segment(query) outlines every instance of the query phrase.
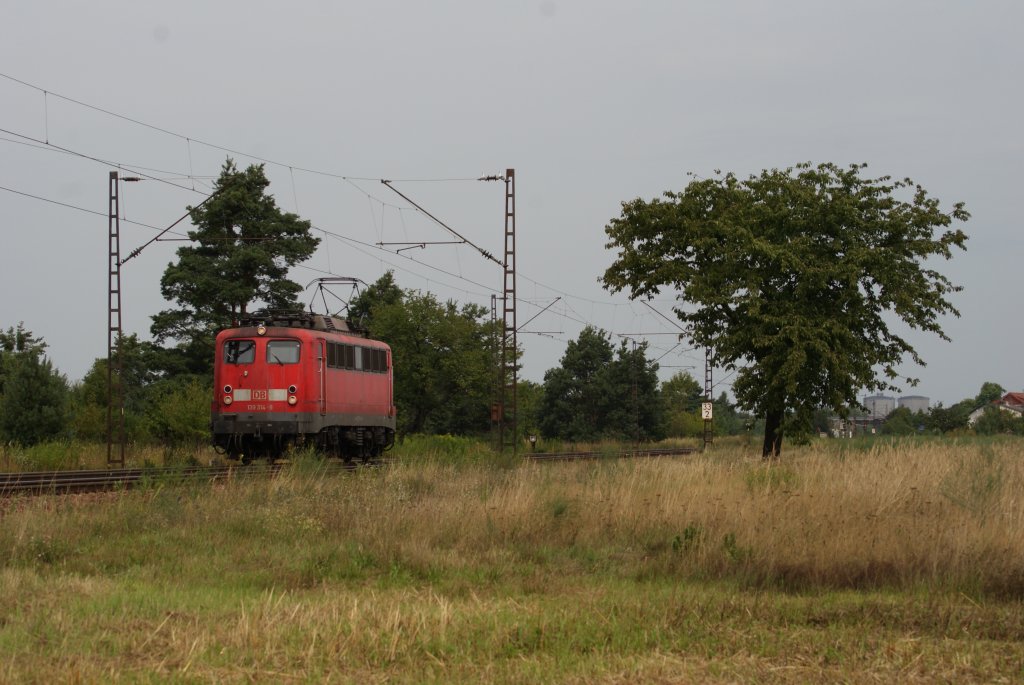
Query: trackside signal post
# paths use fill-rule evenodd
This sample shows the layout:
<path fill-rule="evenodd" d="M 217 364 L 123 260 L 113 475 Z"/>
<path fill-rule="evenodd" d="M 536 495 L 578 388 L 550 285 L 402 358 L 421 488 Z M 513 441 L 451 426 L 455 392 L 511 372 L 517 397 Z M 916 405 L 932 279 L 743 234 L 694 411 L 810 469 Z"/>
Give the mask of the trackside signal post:
<path fill-rule="evenodd" d="M 712 394 L 713 390 L 712 377 L 712 353 L 711 348 L 706 348 L 705 375 L 705 388 L 704 399 L 701 409 L 701 414 L 704 424 L 703 438 L 704 448 L 713 443 L 713 411 Z"/>

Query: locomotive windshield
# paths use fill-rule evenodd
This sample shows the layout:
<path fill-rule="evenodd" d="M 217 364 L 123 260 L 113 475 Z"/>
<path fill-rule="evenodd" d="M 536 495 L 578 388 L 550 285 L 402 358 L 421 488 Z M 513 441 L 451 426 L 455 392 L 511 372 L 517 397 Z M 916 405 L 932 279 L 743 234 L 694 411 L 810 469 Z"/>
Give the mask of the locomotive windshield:
<path fill-rule="evenodd" d="M 301 342 L 294 340 L 272 340 L 267 342 L 267 363 L 274 363 L 282 365 L 287 364 L 294 364 L 299 362 Z"/>
<path fill-rule="evenodd" d="M 255 358 L 255 342 L 251 340 L 229 340 L 225 342 L 224 353 L 224 362 L 227 364 L 249 364 L 253 362 Z"/>

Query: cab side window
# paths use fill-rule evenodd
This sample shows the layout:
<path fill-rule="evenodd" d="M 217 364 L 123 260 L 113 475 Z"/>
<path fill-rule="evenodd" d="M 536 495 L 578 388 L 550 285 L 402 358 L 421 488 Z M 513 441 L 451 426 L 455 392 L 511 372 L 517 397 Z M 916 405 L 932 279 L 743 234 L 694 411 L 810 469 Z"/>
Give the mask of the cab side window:
<path fill-rule="evenodd" d="M 267 342 L 266 357 L 268 363 L 285 365 L 299 363 L 301 344 L 299 340 L 272 340 Z"/>
<path fill-rule="evenodd" d="M 249 340 L 233 339 L 225 342 L 224 347 L 224 363 L 229 364 L 250 364 L 254 362 L 255 356 L 255 341 Z"/>

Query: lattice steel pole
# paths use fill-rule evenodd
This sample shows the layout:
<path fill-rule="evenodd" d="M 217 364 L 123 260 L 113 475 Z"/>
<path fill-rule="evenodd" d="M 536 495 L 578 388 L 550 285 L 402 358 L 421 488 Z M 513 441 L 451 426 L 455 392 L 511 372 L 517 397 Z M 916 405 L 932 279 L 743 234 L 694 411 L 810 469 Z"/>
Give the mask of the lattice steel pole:
<path fill-rule="evenodd" d="M 501 446 L 511 445 L 514 456 L 518 450 L 517 427 L 517 379 L 516 260 L 515 183 L 514 169 L 507 169 L 505 176 L 505 241 L 503 265 L 504 271 L 503 294 L 503 320 L 501 362 L 503 388 L 501 404 Z"/>
<path fill-rule="evenodd" d="M 110 171 L 109 177 L 108 258 L 108 301 L 107 414 L 107 467 L 125 467 L 125 419 L 122 348 L 122 310 L 119 209 L 119 176 L 117 171 Z M 118 449 L 114 450 L 115 436 Z"/>

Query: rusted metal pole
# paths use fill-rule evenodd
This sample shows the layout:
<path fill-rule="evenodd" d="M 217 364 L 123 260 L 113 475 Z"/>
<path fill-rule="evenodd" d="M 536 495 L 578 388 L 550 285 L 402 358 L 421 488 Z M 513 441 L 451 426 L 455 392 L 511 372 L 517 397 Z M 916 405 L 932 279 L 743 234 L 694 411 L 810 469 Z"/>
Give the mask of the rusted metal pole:
<path fill-rule="evenodd" d="M 503 388 L 501 404 L 502 415 L 501 428 L 501 439 L 502 449 L 510 445 L 514 456 L 518 450 L 517 427 L 517 352 L 516 239 L 515 202 L 515 182 L 514 169 L 507 169 L 505 176 L 505 245 L 504 249 L 503 318 L 502 357 L 501 361 Z"/>
<path fill-rule="evenodd" d="M 124 468 L 125 463 L 125 420 L 122 347 L 122 310 L 119 209 L 119 176 L 117 171 L 110 171 L 109 177 L 108 258 L 108 346 L 107 369 L 107 466 Z M 116 441 L 117 447 L 116 453 L 114 447 Z"/>

